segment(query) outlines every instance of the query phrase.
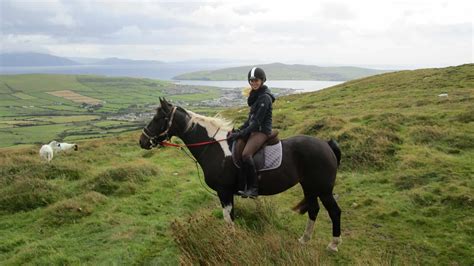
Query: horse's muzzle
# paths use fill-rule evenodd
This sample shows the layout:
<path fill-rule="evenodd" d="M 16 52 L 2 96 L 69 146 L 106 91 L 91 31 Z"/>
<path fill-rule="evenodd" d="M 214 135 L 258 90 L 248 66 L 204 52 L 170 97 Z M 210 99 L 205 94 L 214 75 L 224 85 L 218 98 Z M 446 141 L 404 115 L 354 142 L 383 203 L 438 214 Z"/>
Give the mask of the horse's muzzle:
<path fill-rule="evenodd" d="M 149 139 L 142 134 L 140 137 L 139 143 L 141 148 L 143 149 L 147 149 L 148 150 L 152 149 L 152 145 Z"/>

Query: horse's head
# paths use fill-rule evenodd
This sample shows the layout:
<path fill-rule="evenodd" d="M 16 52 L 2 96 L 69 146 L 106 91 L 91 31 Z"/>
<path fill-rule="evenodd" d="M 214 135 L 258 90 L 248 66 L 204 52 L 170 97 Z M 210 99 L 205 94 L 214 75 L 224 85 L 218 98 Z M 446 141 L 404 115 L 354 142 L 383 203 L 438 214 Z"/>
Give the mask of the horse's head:
<path fill-rule="evenodd" d="M 164 98 L 160 98 L 160 102 L 161 106 L 157 108 L 157 112 L 153 118 L 144 128 L 140 137 L 139 141 L 141 148 L 146 149 L 150 149 L 156 146 L 160 143 L 167 139 L 171 138 L 170 128 L 172 127 L 174 115 L 177 107 L 167 102 Z"/>

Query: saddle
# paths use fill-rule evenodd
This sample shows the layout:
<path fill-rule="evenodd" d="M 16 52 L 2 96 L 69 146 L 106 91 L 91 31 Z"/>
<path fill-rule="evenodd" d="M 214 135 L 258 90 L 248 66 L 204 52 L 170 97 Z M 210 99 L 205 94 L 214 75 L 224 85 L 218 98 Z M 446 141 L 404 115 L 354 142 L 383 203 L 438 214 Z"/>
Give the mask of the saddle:
<path fill-rule="evenodd" d="M 282 157 L 282 147 L 280 139 L 278 138 L 279 130 L 272 130 L 271 134 L 269 135 L 267 140 L 262 146 L 255 154 L 253 157 L 255 164 L 257 172 L 276 169 L 281 165 Z M 236 148 L 235 141 L 232 147 L 232 157 L 234 164 L 237 168 L 241 168 L 241 162 L 237 159 L 240 157 Z"/>

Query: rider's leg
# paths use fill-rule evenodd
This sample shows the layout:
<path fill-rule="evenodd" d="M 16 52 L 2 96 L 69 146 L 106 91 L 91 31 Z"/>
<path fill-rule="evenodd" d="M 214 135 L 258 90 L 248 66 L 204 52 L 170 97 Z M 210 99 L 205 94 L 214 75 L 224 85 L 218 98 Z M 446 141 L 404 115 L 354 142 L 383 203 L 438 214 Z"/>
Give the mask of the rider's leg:
<path fill-rule="evenodd" d="M 258 182 L 257 173 L 255 168 L 255 164 L 253 158 L 253 156 L 261 147 L 264 144 L 268 137 L 266 134 L 259 132 L 253 132 L 250 136 L 244 149 L 242 153 L 242 157 L 243 167 L 244 172 L 247 177 L 247 189 L 244 193 L 244 195 L 254 198 L 258 196 Z"/>
<path fill-rule="evenodd" d="M 239 191 L 243 191 L 247 189 L 247 183 L 245 175 L 245 174 L 244 170 L 243 172 L 242 153 L 246 144 L 246 140 L 245 139 L 241 139 L 239 138 L 235 143 L 234 145 L 236 161 L 240 163 L 241 168 L 239 170 L 238 185 L 238 189 Z"/>

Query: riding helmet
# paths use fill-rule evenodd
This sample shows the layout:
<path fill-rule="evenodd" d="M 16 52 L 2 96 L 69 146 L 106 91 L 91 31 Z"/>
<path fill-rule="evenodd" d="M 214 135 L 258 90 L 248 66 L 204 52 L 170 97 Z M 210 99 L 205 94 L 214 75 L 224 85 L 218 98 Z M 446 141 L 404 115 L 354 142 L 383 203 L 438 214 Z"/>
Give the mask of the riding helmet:
<path fill-rule="evenodd" d="M 266 75 L 263 69 L 258 67 L 254 67 L 249 71 L 248 76 L 248 81 L 250 82 L 251 79 L 261 79 L 263 83 L 266 81 Z"/>

